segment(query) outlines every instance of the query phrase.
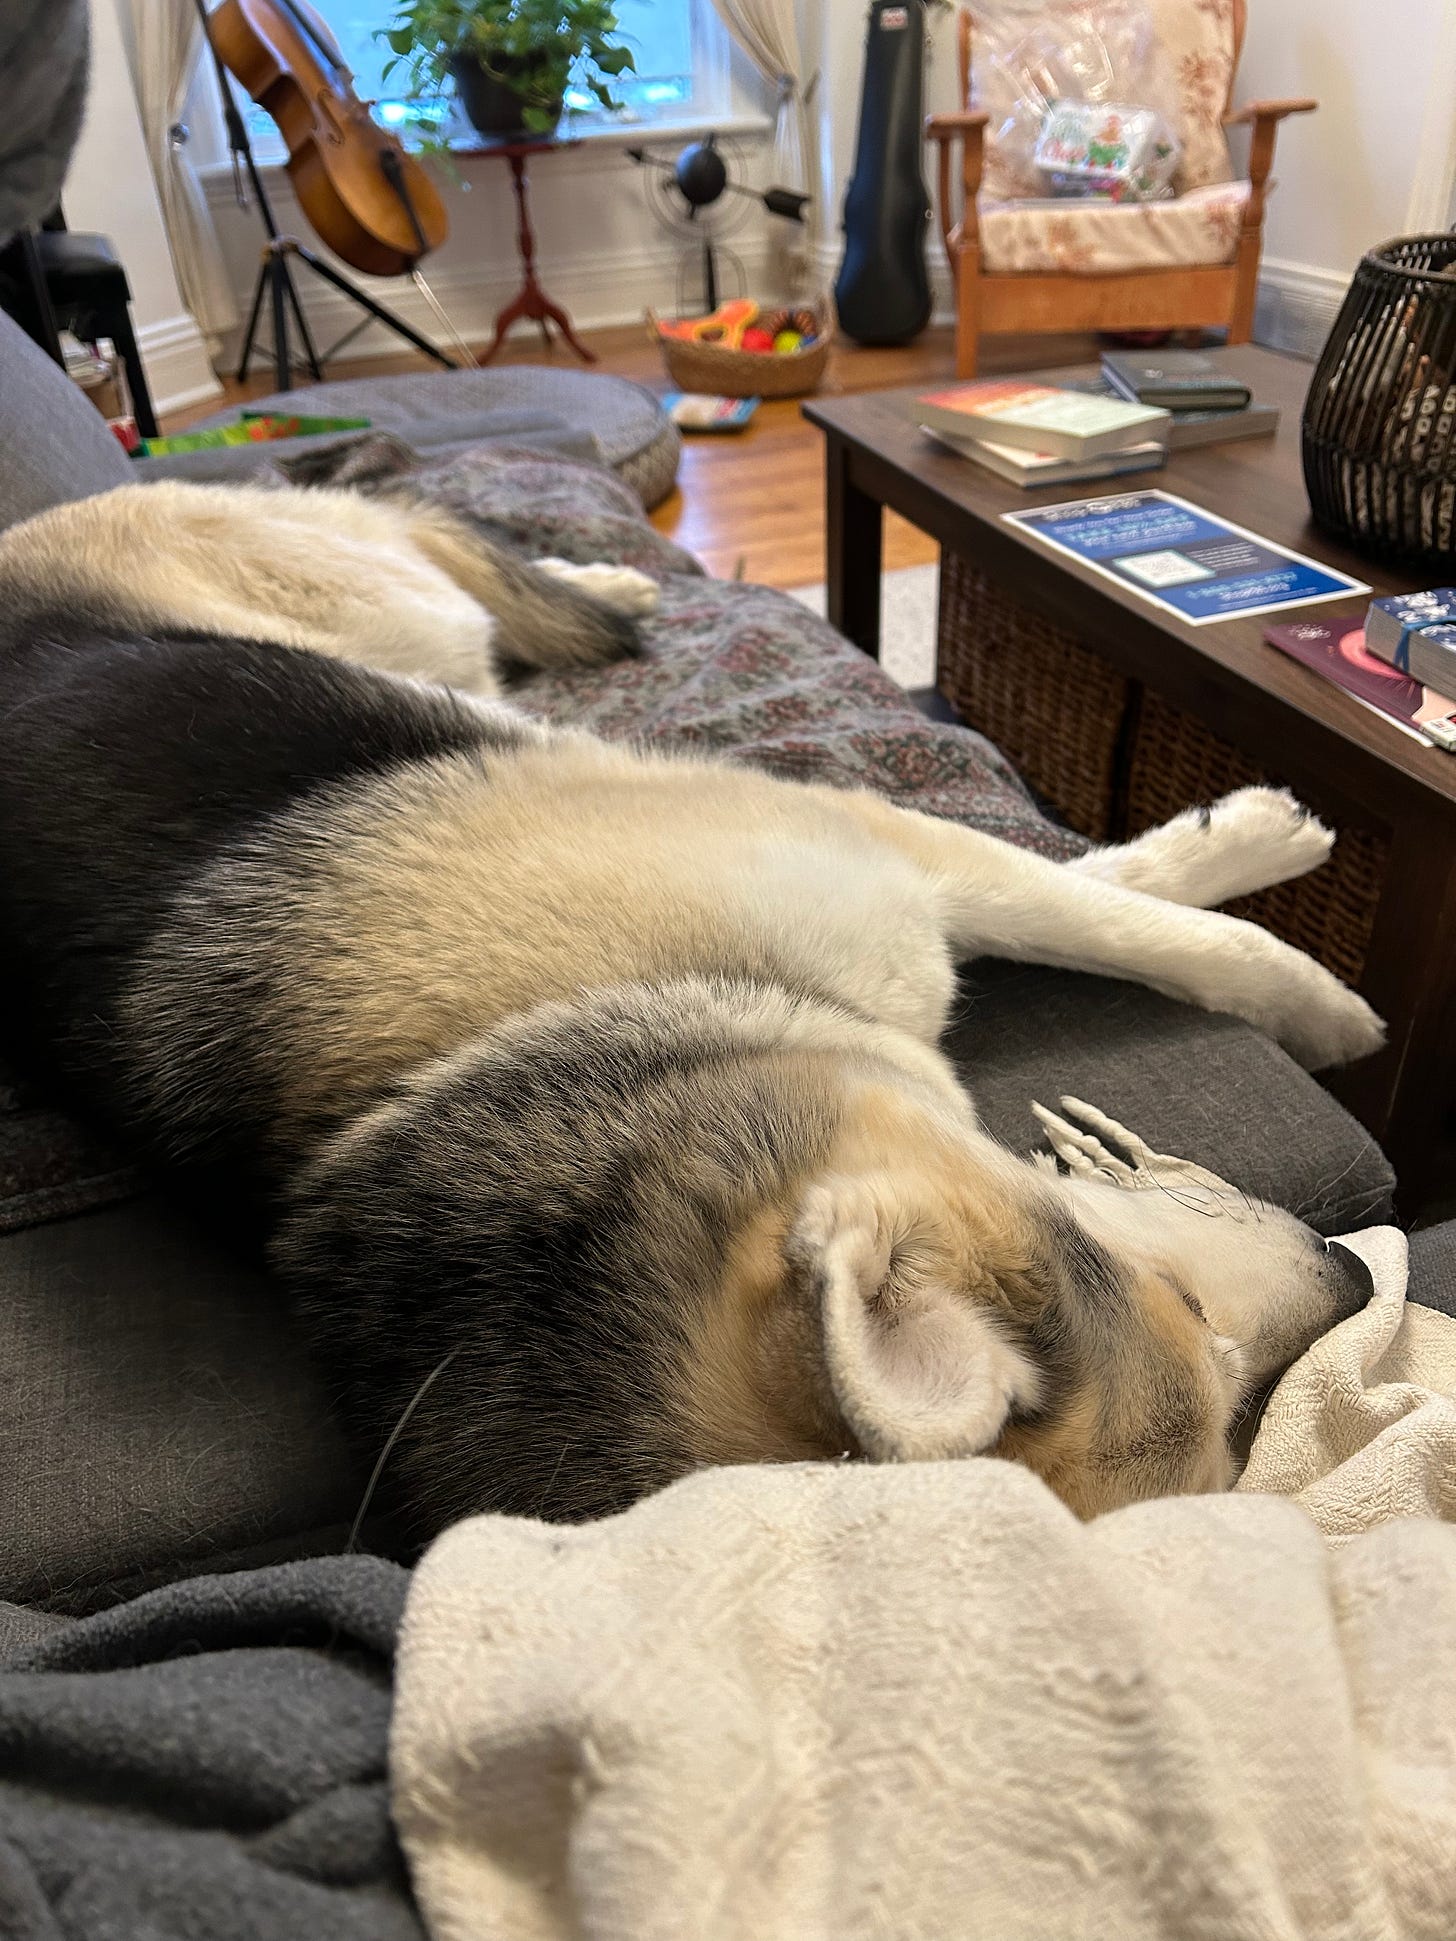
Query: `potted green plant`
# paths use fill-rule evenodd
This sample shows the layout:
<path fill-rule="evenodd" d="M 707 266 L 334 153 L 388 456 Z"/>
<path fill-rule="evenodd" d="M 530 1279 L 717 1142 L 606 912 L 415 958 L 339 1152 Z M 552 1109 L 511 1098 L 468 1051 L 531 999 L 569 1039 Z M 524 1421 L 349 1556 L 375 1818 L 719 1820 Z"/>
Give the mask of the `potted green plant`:
<path fill-rule="evenodd" d="M 584 82 L 607 111 L 622 106 L 609 82 L 634 67 L 631 51 L 616 40 L 618 25 L 610 0 L 405 0 L 384 36 L 397 61 L 406 64 L 413 98 L 438 97 L 448 76 L 472 125 L 483 135 L 551 134 L 559 122 L 568 83 L 579 62 L 585 62 Z"/>

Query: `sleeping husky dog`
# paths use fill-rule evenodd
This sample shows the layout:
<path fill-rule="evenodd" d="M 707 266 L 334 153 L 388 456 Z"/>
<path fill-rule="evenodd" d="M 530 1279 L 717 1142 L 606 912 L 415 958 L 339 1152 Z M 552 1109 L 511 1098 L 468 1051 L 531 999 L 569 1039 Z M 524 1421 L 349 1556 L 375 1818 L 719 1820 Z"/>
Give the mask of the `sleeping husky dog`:
<path fill-rule="evenodd" d="M 1289 796 L 1257 788 L 1064 866 L 880 799 L 541 726 L 496 701 L 498 660 L 588 664 L 629 650 L 656 589 L 631 571 L 513 561 L 438 509 L 332 491 L 129 487 L 34 518 L 1 541 L 0 897 L 7 1013 L 21 1050 L 157 1156 L 254 1205 L 349 1429 L 369 1457 L 406 1417 L 387 1472 L 421 1535 L 482 1508 L 574 1519 L 610 1511 L 699 1464 L 785 1458 L 915 1459 L 984 1452 L 1029 1463 L 1081 1515 L 1158 1493 L 1221 1488 L 1231 1479 L 1226 1433 L 1243 1397 L 1369 1292 L 1355 1258 L 1071 1099 L 1041 1118 L 1068 1171 L 1015 1158 L 990 1139 L 938 1044 L 959 958 L 986 953 L 1123 977 L 1257 1024 L 1313 1068 L 1371 1052 L 1382 1028 L 1359 996 L 1267 932 L 1204 907 L 1313 868 L 1332 840 Z"/>

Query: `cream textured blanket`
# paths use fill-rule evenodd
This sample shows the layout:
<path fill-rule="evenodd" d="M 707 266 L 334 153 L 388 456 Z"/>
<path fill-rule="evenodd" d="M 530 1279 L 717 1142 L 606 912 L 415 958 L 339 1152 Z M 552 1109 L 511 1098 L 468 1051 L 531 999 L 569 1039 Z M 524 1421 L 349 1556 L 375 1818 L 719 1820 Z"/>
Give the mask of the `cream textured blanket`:
<path fill-rule="evenodd" d="M 1456 1935 L 1456 1529 L 1456 1424 L 1456 1321 L 1404 1303 L 1405 1242 L 1390 1229 L 1357 1237 L 1376 1280 L 1376 1298 L 1289 1371 L 1268 1410 L 1238 1494 L 1156 1501 L 1080 1525 L 1028 1471 L 999 1462 L 722 1469 L 693 1477 L 606 1523 L 569 1529 L 489 1517 L 455 1527 L 417 1570 L 403 1625 L 392 1750 L 394 1812 L 434 1941 L 1023 1941 L 1259 1941 Z"/>

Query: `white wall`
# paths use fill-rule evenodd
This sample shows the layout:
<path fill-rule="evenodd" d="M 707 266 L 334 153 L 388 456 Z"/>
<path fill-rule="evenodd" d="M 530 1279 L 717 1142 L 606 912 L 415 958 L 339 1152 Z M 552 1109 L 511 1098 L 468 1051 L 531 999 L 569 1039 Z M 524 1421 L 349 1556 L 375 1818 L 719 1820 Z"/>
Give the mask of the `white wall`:
<path fill-rule="evenodd" d="M 159 412 L 206 399 L 219 393 L 200 332 L 180 299 L 130 80 L 118 8 L 125 0 L 92 0 L 91 78 L 85 120 L 62 195 L 68 226 L 108 235 L 126 269 L 131 290 L 133 323 L 154 400 Z"/>
<path fill-rule="evenodd" d="M 1324 338 L 1355 266 L 1368 248 L 1414 227 L 1437 226 L 1451 190 L 1451 141 L 1456 125 L 1456 0 L 1251 0 L 1248 32 L 1235 95 L 1241 100 L 1309 95 L 1321 102 L 1317 114 L 1287 120 L 1280 128 L 1274 170 L 1276 186 L 1267 207 L 1257 336 L 1312 355 Z M 1431 184 L 1444 176 L 1431 205 Z"/>

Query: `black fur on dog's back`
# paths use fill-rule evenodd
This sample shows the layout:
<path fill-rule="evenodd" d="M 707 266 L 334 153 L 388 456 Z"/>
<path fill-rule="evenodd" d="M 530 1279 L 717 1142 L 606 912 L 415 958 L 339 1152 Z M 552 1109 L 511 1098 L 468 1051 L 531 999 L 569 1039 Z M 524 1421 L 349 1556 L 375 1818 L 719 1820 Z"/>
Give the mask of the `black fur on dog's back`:
<path fill-rule="evenodd" d="M 443 689 L 430 689 L 291 648 L 204 637 L 125 635 L 90 620 L 59 619 L 0 639 L 0 969 L 5 1049 L 22 1069 L 60 1085 L 116 1128 L 147 1139 L 152 1129 L 134 1122 L 124 1073 L 118 1005 L 137 955 L 164 924 L 171 903 L 223 850 L 310 794 L 432 755 L 513 745 L 522 731 Z"/>

